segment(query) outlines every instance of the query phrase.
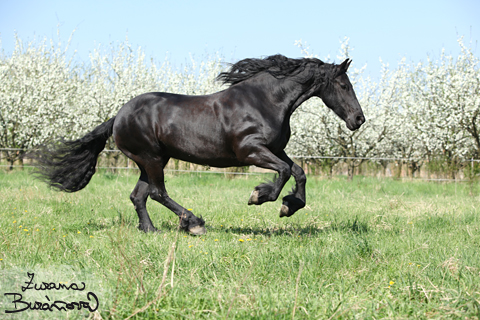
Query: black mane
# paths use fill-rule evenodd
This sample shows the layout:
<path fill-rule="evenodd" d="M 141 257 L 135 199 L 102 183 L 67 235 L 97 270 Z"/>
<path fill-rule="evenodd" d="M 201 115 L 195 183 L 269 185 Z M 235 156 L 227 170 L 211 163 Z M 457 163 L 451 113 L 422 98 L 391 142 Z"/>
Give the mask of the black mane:
<path fill-rule="evenodd" d="M 320 60 L 315 58 L 292 59 L 279 54 L 260 59 L 253 58 L 249 59 L 245 59 L 231 65 L 230 70 L 225 72 L 220 73 L 217 77 L 217 80 L 225 84 L 229 84 L 233 85 L 248 79 L 261 72 L 268 72 L 277 79 L 295 75 L 304 70 L 305 66 L 310 63 L 314 63 L 318 65 L 322 65 L 325 63 Z"/>

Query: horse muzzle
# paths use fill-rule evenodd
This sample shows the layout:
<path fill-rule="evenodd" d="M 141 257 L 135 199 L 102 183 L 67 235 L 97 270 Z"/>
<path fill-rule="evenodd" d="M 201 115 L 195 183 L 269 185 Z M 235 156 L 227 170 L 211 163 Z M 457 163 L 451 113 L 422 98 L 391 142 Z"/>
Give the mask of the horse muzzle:
<path fill-rule="evenodd" d="M 364 113 L 357 113 L 357 114 L 353 116 L 348 118 L 345 122 L 346 122 L 346 125 L 349 130 L 354 131 L 360 128 L 363 123 L 365 123 L 365 118 L 363 114 Z"/>

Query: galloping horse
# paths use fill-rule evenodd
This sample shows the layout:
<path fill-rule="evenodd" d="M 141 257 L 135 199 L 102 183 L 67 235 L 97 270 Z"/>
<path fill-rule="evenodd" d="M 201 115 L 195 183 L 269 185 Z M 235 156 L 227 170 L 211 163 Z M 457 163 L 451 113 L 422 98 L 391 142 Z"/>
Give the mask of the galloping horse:
<path fill-rule="evenodd" d="M 146 209 L 148 195 L 175 213 L 180 219 L 180 227 L 197 236 L 206 233 L 204 220 L 178 204 L 168 196 L 164 183 L 164 168 L 170 158 L 216 167 L 255 166 L 276 171 L 279 176 L 272 182 L 261 184 L 254 189 L 247 204 L 259 205 L 267 201 L 275 201 L 292 174 L 297 184 L 290 194 L 284 197 L 279 217 L 290 216 L 305 206 L 305 191 L 306 177 L 304 171 L 288 157 L 284 151 L 291 135 L 290 120 L 292 113 L 305 101 L 313 96 L 320 97 L 327 106 L 344 121 L 350 130 L 356 130 L 366 121 L 346 72 L 352 60 L 347 59 L 339 65 L 325 63 L 315 58 L 291 59 L 278 54 L 262 59 L 244 59 L 232 65 L 229 71 L 220 73 L 216 79 L 230 85 L 226 90 L 203 96 L 193 96 L 155 92 L 143 94 L 132 99 L 119 110 L 118 114 L 78 140 L 64 142 L 40 148 L 36 155 L 39 166 L 38 172 L 51 187 L 68 192 L 75 192 L 85 187 L 95 172 L 98 154 L 104 149 L 107 140 L 112 134 L 118 148 L 138 165 L 140 177 L 130 197 L 139 218 L 138 228 L 145 232 L 157 231 L 152 222 Z"/>

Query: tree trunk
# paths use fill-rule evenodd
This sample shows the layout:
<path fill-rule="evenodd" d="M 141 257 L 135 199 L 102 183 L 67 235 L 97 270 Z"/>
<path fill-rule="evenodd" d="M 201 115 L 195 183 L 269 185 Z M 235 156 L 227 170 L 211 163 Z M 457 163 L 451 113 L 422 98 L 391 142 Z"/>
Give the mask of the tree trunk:
<path fill-rule="evenodd" d="M 401 178 L 402 168 L 402 161 L 396 161 L 395 173 L 394 175 L 395 179 L 399 179 Z"/>
<path fill-rule="evenodd" d="M 353 179 L 355 167 L 354 162 L 354 160 L 350 159 L 347 161 L 348 171 L 348 181 L 352 181 Z"/>

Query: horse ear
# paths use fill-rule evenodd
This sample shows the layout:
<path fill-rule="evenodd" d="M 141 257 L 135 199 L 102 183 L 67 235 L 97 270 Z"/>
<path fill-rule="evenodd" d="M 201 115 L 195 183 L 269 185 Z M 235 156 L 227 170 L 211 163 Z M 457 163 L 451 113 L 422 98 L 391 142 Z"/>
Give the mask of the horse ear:
<path fill-rule="evenodd" d="M 346 73 L 352 61 L 353 60 L 347 59 L 339 65 L 337 66 L 337 70 L 335 76 L 336 77 L 341 75 L 342 74 Z"/>
<path fill-rule="evenodd" d="M 348 61 L 345 68 L 345 73 L 347 71 L 352 61 L 351 59 L 347 59 L 344 61 Z"/>

